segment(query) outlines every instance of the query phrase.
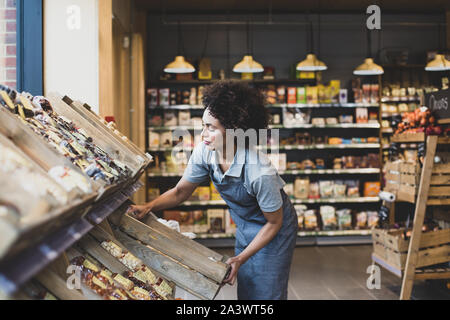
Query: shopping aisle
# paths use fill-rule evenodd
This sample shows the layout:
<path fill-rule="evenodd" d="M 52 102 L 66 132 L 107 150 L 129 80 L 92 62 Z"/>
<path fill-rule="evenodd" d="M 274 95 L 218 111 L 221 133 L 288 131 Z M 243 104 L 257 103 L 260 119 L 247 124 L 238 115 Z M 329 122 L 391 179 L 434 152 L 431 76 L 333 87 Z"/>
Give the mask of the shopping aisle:
<path fill-rule="evenodd" d="M 290 276 L 288 299 L 293 300 L 395 300 L 399 299 L 401 279 L 381 268 L 381 289 L 368 290 L 366 284 L 369 275 L 366 271 L 371 262 L 372 246 L 342 246 L 316 247 L 300 247 L 296 248 Z M 448 290 L 426 282 L 417 282 L 414 288 L 413 299 L 450 299 L 450 294 Z M 217 298 L 219 300 L 236 299 L 236 287 L 227 286 L 222 289 Z M 233 255 L 232 249 L 217 249 L 222 254 Z"/>

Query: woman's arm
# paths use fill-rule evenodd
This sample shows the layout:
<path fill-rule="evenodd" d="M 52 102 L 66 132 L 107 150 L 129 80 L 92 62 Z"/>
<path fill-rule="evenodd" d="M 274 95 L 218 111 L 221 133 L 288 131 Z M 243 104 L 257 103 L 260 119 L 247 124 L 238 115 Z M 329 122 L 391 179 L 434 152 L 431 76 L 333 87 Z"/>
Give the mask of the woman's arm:
<path fill-rule="evenodd" d="M 223 282 L 233 285 L 235 282 L 240 265 L 244 264 L 248 259 L 272 241 L 272 240 L 278 233 L 282 226 L 283 220 L 283 212 L 282 207 L 276 211 L 271 213 L 263 212 L 267 222 L 261 229 L 257 234 L 250 244 L 238 256 L 228 259 L 227 264 L 231 264 L 232 270 L 228 278 Z"/>
<path fill-rule="evenodd" d="M 190 182 L 183 178 L 182 178 L 175 187 L 171 189 L 154 200 L 150 202 L 140 206 L 132 206 L 131 211 L 135 213 L 135 217 L 138 219 L 142 219 L 151 211 L 160 211 L 178 206 L 180 204 L 188 199 L 199 185 Z"/>

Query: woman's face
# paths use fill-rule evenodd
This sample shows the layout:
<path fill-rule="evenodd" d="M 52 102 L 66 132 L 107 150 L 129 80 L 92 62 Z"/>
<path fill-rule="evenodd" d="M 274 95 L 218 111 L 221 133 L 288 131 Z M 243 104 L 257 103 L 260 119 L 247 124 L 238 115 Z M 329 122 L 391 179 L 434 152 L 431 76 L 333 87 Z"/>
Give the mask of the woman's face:
<path fill-rule="evenodd" d="M 209 112 L 206 108 L 202 119 L 203 125 L 202 133 L 201 134 L 203 143 L 211 150 L 223 150 L 225 143 L 225 134 L 226 130 L 221 124 L 218 119 L 214 118 Z"/>

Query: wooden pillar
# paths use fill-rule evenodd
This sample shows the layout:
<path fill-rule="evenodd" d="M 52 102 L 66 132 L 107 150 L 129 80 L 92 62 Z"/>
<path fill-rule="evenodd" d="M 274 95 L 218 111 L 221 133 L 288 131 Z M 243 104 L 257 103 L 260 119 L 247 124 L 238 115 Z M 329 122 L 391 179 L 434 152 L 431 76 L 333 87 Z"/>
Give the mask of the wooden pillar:
<path fill-rule="evenodd" d="M 114 86 L 113 53 L 113 21 L 112 23 L 113 11 L 112 0 L 98 0 L 98 9 L 99 19 L 98 23 L 99 35 L 99 113 L 101 117 L 110 116 L 114 116 L 114 106 L 113 95 L 112 95 Z"/>

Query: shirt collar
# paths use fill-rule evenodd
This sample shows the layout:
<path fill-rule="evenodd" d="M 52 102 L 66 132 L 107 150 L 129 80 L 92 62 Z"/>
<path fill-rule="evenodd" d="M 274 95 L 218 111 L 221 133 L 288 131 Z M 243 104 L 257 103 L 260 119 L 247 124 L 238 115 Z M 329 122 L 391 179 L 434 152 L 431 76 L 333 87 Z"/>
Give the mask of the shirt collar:
<path fill-rule="evenodd" d="M 245 163 L 246 149 L 244 148 L 238 148 L 232 163 L 230 167 L 226 173 L 224 173 L 224 176 L 239 177 L 241 176 L 242 170 Z M 214 155 L 212 158 L 213 161 L 216 166 L 219 166 L 219 163 L 217 154 L 214 150 Z"/>

